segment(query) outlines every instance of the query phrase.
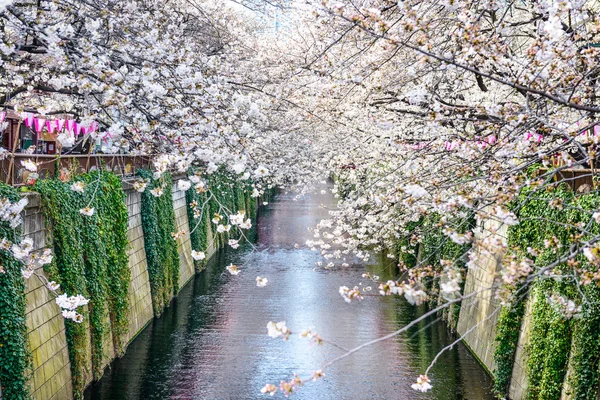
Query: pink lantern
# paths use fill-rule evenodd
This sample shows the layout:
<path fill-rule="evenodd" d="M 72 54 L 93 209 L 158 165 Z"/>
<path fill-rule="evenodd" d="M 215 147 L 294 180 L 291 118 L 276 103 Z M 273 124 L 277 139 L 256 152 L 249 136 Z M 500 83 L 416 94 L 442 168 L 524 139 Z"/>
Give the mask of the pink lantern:
<path fill-rule="evenodd" d="M 66 130 L 70 132 L 74 132 L 75 128 L 76 122 L 75 120 L 69 119 L 70 120 L 66 120 Z"/>
<path fill-rule="evenodd" d="M 82 132 L 82 128 L 81 124 L 76 123 L 74 124 L 74 128 L 75 136 L 78 137 Z"/>
<path fill-rule="evenodd" d="M 96 132 L 98 128 L 98 122 L 96 121 L 92 121 L 88 128 L 88 133 Z"/>
<path fill-rule="evenodd" d="M 41 133 L 44 127 L 46 121 L 44 119 L 38 118 L 34 118 L 34 123 L 35 129 L 37 133 Z"/>
<path fill-rule="evenodd" d="M 64 129 L 66 121 L 65 119 L 59 119 L 55 120 L 57 128 L 57 132 L 61 132 Z"/>
<path fill-rule="evenodd" d="M 56 121 L 54 120 L 47 120 L 46 123 L 46 127 L 48 132 L 50 133 L 54 133 L 57 127 L 56 125 Z"/>
<path fill-rule="evenodd" d="M 23 117 L 24 119 L 25 124 L 28 128 L 32 128 L 33 127 L 34 119 L 34 114 L 32 113 L 24 113 Z"/>

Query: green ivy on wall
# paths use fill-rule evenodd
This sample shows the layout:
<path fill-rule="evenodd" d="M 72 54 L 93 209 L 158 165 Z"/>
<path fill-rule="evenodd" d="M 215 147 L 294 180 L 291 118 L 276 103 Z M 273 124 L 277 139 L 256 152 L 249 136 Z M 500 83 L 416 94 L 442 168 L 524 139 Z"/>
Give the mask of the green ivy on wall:
<path fill-rule="evenodd" d="M 186 191 L 187 210 L 191 232 L 190 236 L 192 248 L 197 251 L 207 252 L 210 246 L 216 249 L 225 246 L 229 237 L 237 237 L 240 230 L 234 226 L 229 233 L 217 233 L 211 220 L 217 214 L 227 217 L 223 214 L 234 214 L 240 211 L 244 211 L 248 218 L 255 218 L 258 207 L 257 198 L 249 196 L 253 189 L 248 181 L 241 181 L 234 175 L 224 170 L 221 170 L 205 177 L 209 191 L 200 193 L 193 189 Z M 197 209 L 202 211 L 202 220 L 195 219 L 193 203 L 197 205 Z M 196 262 L 197 269 L 203 266 L 203 262 Z M 264 196 L 271 195 L 269 190 Z"/>
<path fill-rule="evenodd" d="M 190 229 L 190 240 L 192 249 L 207 254 L 209 247 L 210 233 L 209 233 L 210 216 L 207 201 L 207 196 L 206 192 L 199 193 L 192 188 L 192 189 L 186 191 L 186 200 L 188 220 Z M 194 260 L 196 272 L 201 270 L 205 264 L 206 260 Z M 197 205 L 198 210 L 202 210 L 202 214 L 196 218 L 193 205 Z"/>
<path fill-rule="evenodd" d="M 547 300 L 548 295 L 556 285 L 550 280 L 545 280 L 537 283 L 533 293 L 532 320 L 528 351 L 529 357 L 527 361 L 528 381 L 527 399 L 552 399 L 560 397 L 567 368 L 571 339 L 571 326 L 570 321 L 566 320 L 550 306 Z"/>
<path fill-rule="evenodd" d="M 598 384 L 598 369 L 599 365 L 598 344 L 600 323 L 598 286 L 584 286 L 587 301 L 584 302 L 573 281 L 564 280 L 559 283 L 546 278 L 535 283 L 530 293 L 529 300 L 532 304 L 531 329 L 527 351 L 528 356 L 527 367 L 528 387 L 527 398 L 536 400 L 560 398 L 567 375 L 567 369 L 571 371 L 568 378 L 571 395 L 577 399 L 594 399 Z M 573 225 L 589 222 L 591 210 L 597 210 L 600 206 L 600 200 L 595 194 L 575 194 L 568 187 L 560 186 L 533 193 L 532 189 L 524 190 L 514 204 L 514 210 L 520 220 L 519 224 L 510 228 L 508 237 L 509 247 L 517 254 L 524 254 L 528 246 L 541 252 L 536 257 L 529 255 L 538 267 L 544 267 L 556 261 L 556 254 L 550 249 L 545 249 L 544 240 L 556 237 L 565 249 L 571 242 L 571 236 L 577 232 Z M 502 310 L 497 328 L 495 360 L 497 365 L 495 380 L 498 396 L 505 396 L 508 390 L 524 308 L 522 302 Z M 548 297 L 553 294 L 562 295 L 583 305 L 582 318 L 566 319 L 548 303 Z M 577 260 L 585 269 L 587 261 L 580 255 Z M 600 227 L 594 223 L 590 233 L 598 234 Z M 559 270 L 568 272 L 568 265 L 558 265 Z M 548 204 L 557 204 L 553 208 Z"/>
<path fill-rule="evenodd" d="M 246 209 L 248 214 L 252 219 L 256 218 L 259 206 L 259 200 L 257 197 L 253 197 L 251 196 L 252 190 L 253 192 L 252 188 L 249 184 L 245 189 L 246 197 Z"/>
<path fill-rule="evenodd" d="M 414 255 L 400 255 L 402 261 L 407 261 L 416 265 L 417 261 L 423 266 L 429 265 L 438 273 L 443 270 L 440 260 L 448 260 L 454 262 L 454 267 L 460 271 L 463 278 L 461 284 L 461 291 L 463 290 L 466 277 L 466 263 L 468 259 L 468 253 L 471 247 L 471 243 L 460 245 L 452 241 L 443 231 L 444 225 L 440 223 L 441 216 L 435 213 L 421 219 L 418 223 L 411 223 L 408 227 L 410 231 L 422 236 L 421 243 L 412 246 Z M 462 217 L 455 218 L 449 221 L 450 225 L 460 233 L 466 233 L 474 227 L 475 222 L 472 213 L 467 213 Z M 442 311 L 442 317 L 448 324 L 451 329 L 456 330 L 460 309 L 460 303 L 453 303 Z M 436 294 L 439 290 L 439 278 L 435 278 L 429 284 L 429 291 Z M 430 298 L 431 305 L 435 307 L 441 305 L 445 300 L 439 295 L 437 298 Z"/>
<path fill-rule="evenodd" d="M 210 199 L 208 205 L 209 220 L 216 214 L 223 214 L 229 212 L 234 214 L 240 211 L 244 211 L 249 218 L 255 218 L 258 208 L 258 198 L 249 196 L 252 191 L 250 184 L 246 181 L 239 181 L 236 176 L 224 170 L 220 170 L 219 172 L 211 174 L 206 177 L 207 183 L 210 190 Z M 240 230 L 236 227 L 232 227 L 232 230 L 228 233 L 213 233 L 214 247 L 219 248 L 225 246 L 229 237 L 236 237 Z M 269 196 L 270 191 L 266 191 L 263 196 Z"/>
<path fill-rule="evenodd" d="M 104 247 L 107 266 L 107 284 L 109 292 L 109 310 L 111 321 L 113 339 L 116 351 L 121 356 L 124 352 L 126 343 L 123 342 L 128 331 L 129 319 L 129 294 L 130 272 L 127 252 L 130 246 L 128 238 L 128 210 L 125 203 L 126 198 L 120 178 L 111 173 L 103 173 L 100 180 L 97 173 L 89 173 L 80 178 L 91 187 L 95 188 L 95 198 L 93 203 L 98 217 L 98 232 Z"/>
<path fill-rule="evenodd" d="M 29 398 L 29 390 L 28 381 L 31 371 L 31 357 L 28 350 L 27 341 L 25 283 L 21 273 L 21 265 L 7 250 L 0 250 L 0 264 L 4 270 L 0 275 L 0 382 L 2 386 L 2 393 L 5 399 L 25 400 Z M 11 228 L 7 222 L 0 222 L 0 238 L 5 238 L 12 242 L 19 242 L 20 236 L 18 230 Z M 0 198 L 7 199 L 13 202 L 19 201 L 20 197 L 14 188 L 4 184 L 0 184 Z"/>
<path fill-rule="evenodd" d="M 112 173 L 96 171 L 74 178 L 87 184 L 82 194 L 71 190 L 71 182 L 66 183 L 56 179 L 40 180 L 33 188 L 40 193 L 42 201 L 42 211 L 52 234 L 55 255 L 53 263 L 47 269 L 52 279 L 60 283 L 62 290 L 69 294 L 81 294 L 90 299 L 87 311 L 83 310 L 84 322 L 79 324 L 69 320 L 65 321 L 73 383 L 73 390 L 76 397 L 81 397 L 88 374 L 88 327 L 91 334 L 92 373 L 97 380 L 103 374 L 103 362 L 107 356 L 105 348 L 112 330 L 113 342 L 118 353 L 122 353 L 122 335 L 126 333 L 129 314 L 128 289 L 130 278 L 127 257 L 127 210 L 121 180 Z M 81 215 L 80 209 L 89 206 L 96 210 L 92 216 Z"/>
<path fill-rule="evenodd" d="M 571 355 L 569 363 L 571 366 L 571 373 L 568 377 L 568 381 L 572 398 L 576 400 L 592 400 L 597 398 L 598 381 L 600 377 L 599 373 L 600 359 L 600 288 L 592 286 L 586 286 L 581 288 L 587 301 L 583 304 L 582 311 L 582 317 L 574 322 L 572 332 Z"/>
<path fill-rule="evenodd" d="M 498 397 L 507 397 L 511 378 L 523 317 L 525 312 L 525 300 L 517 296 L 513 304 L 503 307 L 498 318 L 496 326 L 496 335 L 495 339 L 496 345 L 494 356 L 496 367 L 494 374 L 494 389 Z"/>
<path fill-rule="evenodd" d="M 153 308 L 155 316 L 160 316 L 171 300 L 178 293 L 179 271 L 179 258 L 176 241 L 171 234 L 176 232 L 176 227 L 172 196 L 172 179 L 170 174 L 166 173 L 159 179 L 153 179 L 151 170 L 137 170 L 138 176 L 150 182 L 141 196 L 141 213 L 146 255 L 151 289 Z M 162 194 L 158 196 L 153 195 L 151 191 L 162 188 Z"/>
<path fill-rule="evenodd" d="M 417 221 L 409 222 L 406 225 L 407 234 L 398 241 L 395 249 L 395 253 L 398 262 L 409 268 L 413 268 L 417 265 L 419 245 L 413 241 L 412 235 L 416 233 L 417 228 L 423 224 L 425 218 L 421 218 Z"/>

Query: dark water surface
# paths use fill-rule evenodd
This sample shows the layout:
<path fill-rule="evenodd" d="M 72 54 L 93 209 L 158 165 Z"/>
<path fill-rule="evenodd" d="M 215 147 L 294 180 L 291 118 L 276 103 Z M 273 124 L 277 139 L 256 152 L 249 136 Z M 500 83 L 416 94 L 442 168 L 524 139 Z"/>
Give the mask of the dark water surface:
<path fill-rule="evenodd" d="M 394 276 L 394 267 L 383 261 L 374 265 L 352 264 L 346 269 L 331 270 L 315 269 L 315 263 L 322 259 L 303 245 L 312 235 L 306 230 L 328 214 L 319 204 L 331 205 L 333 201 L 329 195 L 317 195 L 295 202 L 292 195 L 281 195 L 261 211 L 255 236 L 258 252 L 252 252 L 248 243 L 236 250 L 224 250 L 211 260 L 207 268 L 185 287 L 162 317 L 151 322 L 128 347 L 126 355 L 112 364 L 102 380 L 86 390 L 86 399 L 249 399 L 272 398 L 259 392 L 266 383 L 278 384 L 283 379 L 289 380 L 294 372 L 304 377 L 342 352 L 334 347 L 312 345 L 297 335 L 301 330 L 312 327 L 325 339 L 329 339 L 348 349 L 399 329 L 424 311 L 398 298 L 368 297 L 363 302 L 347 304 L 338 293 L 339 286 L 368 285 L 361 273 L 369 271 L 385 278 Z M 490 378 L 462 343 L 442 355 L 430 374 L 434 389 L 424 394 L 413 391 L 410 386 L 425 369 L 438 351 L 456 339 L 442 323 L 432 318 L 421 323 L 406 334 L 364 349 L 327 369 L 325 379 L 305 385 L 293 398 L 308 400 L 331 399 L 492 399 Z M 289 341 L 267 337 L 266 324 L 271 321 L 285 321 L 294 334 Z M 230 263 L 239 264 L 246 263 L 239 276 L 231 276 L 224 268 Z M 266 288 L 256 287 L 256 276 L 269 278 Z"/>

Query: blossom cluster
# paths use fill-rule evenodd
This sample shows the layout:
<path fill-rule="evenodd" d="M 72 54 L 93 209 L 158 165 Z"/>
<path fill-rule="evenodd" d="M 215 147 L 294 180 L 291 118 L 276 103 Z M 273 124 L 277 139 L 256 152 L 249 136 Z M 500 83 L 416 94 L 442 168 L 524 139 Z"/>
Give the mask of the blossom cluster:
<path fill-rule="evenodd" d="M 283 337 L 284 340 L 287 340 L 291 334 L 291 332 L 287 326 L 285 321 L 275 323 L 271 321 L 267 325 L 268 336 L 274 338 Z"/>
<path fill-rule="evenodd" d="M 83 320 L 83 316 L 75 311 L 78 307 L 84 306 L 88 304 L 89 300 L 80 295 L 70 296 L 70 297 L 65 294 L 61 294 L 55 299 L 56 303 L 62 310 L 62 314 L 64 318 L 73 320 L 74 322 L 81 323 Z"/>
<path fill-rule="evenodd" d="M 30 238 L 25 238 L 18 243 L 13 243 L 5 238 L 0 240 L 0 249 L 9 252 L 15 260 L 21 263 L 21 273 L 24 279 L 30 279 L 34 274 L 45 283 L 45 287 L 56 296 L 56 303 L 61 307 L 63 317 L 78 323 L 83 322 L 83 316 L 75 311 L 79 307 L 87 304 L 89 301 L 80 295 L 68 297 L 65 293 L 60 295 L 56 292 L 60 289 L 60 285 L 53 281 L 47 281 L 45 276 L 35 273 L 38 269 L 52 262 L 53 258 L 52 252 L 49 248 L 42 251 L 34 251 L 34 241 Z M 21 199 L 17 202 L 13 203 L 8 199 L 0 198 L 0 218 L 4 221 L 8 222 L 11 227 L 15 228 L 22 223 L 21 213 L 28 202 L 26 198 Z M 0 267 L 0 273 L 5 273 L 4 269 Z"/>

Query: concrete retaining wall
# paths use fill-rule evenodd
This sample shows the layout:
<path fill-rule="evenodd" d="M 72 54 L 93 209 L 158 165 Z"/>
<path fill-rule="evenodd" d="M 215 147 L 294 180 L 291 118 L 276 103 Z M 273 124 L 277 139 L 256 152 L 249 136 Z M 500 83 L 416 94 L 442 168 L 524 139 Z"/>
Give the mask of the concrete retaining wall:
<path fill-rule="evenodd" d="M 32 397 L 37 400 L 67 399 L 72 397 L 71 374 L 64 322 L 60 308 L 55 304 L 54 297 L 34 275 L 27 283 L 26 296 L 27 301 L 26 316 L 26 321 L 29 337 L 29 346 L 32 354 L 33 364 L 33 372 L 30 384 Z M 40 209 L 40 196 L 30 196 L 28 208 L 24 211 L 23 236 L 33 238 L 36 252 L 42 250 L 46 247 L 46 235 L 44 219 Z"/>
<path fill-rule="evenodd" d="M 463 300 L 457 328 L 458 334 L 465 335 L 464 342 L 492 375 L 496 367 L 494 360 L 496 329 L 500 306 L 492 289 L 496 274 L 500 269 L 503 253 L 491 245 L 494 241 L 507 237 L 507 226 L 502 226 L 497 222 L 488 220 L 481 223 L 475 233 L 475 242 L 473 252 L 477 260 L 468 271 L 465 284 L 464 295 L 473 297 Z M 522 323 L 509 390 L 509 400 L 522 400 L 526 398 L 527 378 L 527 346 L 529 339 L 531 320 L 531 304 L 528 300 Z"/>
<path fill-rule="evenodd" d="M 495 370 L 494 355 L 495 348 L 496 324 L 499 314 L 498 308 L 500 304 L 494 299 L 496 293 L 492 290 L 496 273 L 500 268 L 502 254 L 492 249 L 489 245 L 483 245 L 483 241 L 491 242 L 494 236 L 501 237 L 506 235 L 506 226 L 502 227 L 494 221 L 485 221 L 475 233 L 475 244 L 472 252 L 477 261 L 469 269 L 466 278 L 464 292 L 465 296 L 472 296 L 462 301 L 457 329 L 458 333 L 465 336 L 463 341 L 479 359 L 486 369 L 491 372 Z"/>
<path fill-rule="evenodd" d="M 60 309 L 55 303 L 54 298 L 38 279 L 32 278 L 27 281 L 27 324 L 29 335 L 29 345 L 33 358 L 33 373 L 31 381 L 31 389 L 32 397 L 37 400 L 55 400 L 69 399 L 73 397 L 70 365 L 63 318 Z M 129 330 L 124 342 L 128 344 L 153 319 L 153 311 L 141 220 L 141 194 L 128 188 L 126 203 L 129 215 L 128 232 L 130 247 L 128 252 L 131 277 L 129 288 L 130 307 Z M 173 205 L 175 213 L 177 231 L 184 231 L 185 235 L 177 240 L 180 263 L 180 289 L 195 275 L 194 263 L 191 257 L 191 246 L 185 196 L 184 192 L 177 189 L 177 179 L 173 181 Z M 36 194 L 30 194 L 29 204 L 24 212 L 23 230 L 25 237 L 31 237 L 39 250 L 52 246 L 40 207 L 40 197 Z M 117 356 L 109 334 L 105 346 L 106 358 L 106 366 Z M 208 257 L 214 254 L 215 248 L 209 248 Z M 91 368 L 91 354 L 89 356 Z"/>
<path fill-rule="evenodd" d="M 180 262 L 179 288 L 183 287 L 195 274 L 194 260 L 191 256 L 192 247 L 190 237 L 190 230 L 187 212 L 187 207 L 185 195 L 185 192 L 177 189 L 176 183 L 174 183 L 172 190 L 173 205 L 175 214 L 175 223 L 176 231 L 179 232 L 183 231 L 184 235 L 177 239 L 178 251 Z"/>
<path fill-rule="evenodd" d="M 129 265 L 131 277 L 129 288 L 129 303 L 131 308 L 129 328 L 125 342 L 129 343 L 142 328 L 144 328 L 153 317 L 152 301 L 148 270 L 147 265 L 141 217 L 141 193 L 133 190 L 126 191 L 127 197 L 126 204 L 127 204 L 129 216 L 128 227 L 128 237 L 130 245 L 129 254 Z"/>

